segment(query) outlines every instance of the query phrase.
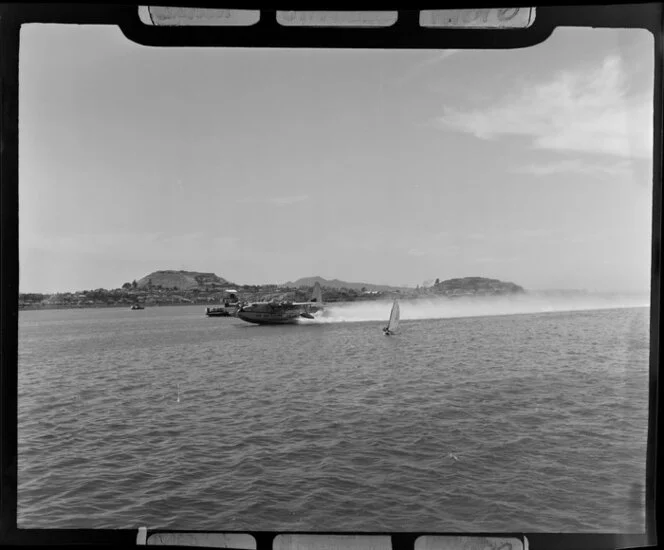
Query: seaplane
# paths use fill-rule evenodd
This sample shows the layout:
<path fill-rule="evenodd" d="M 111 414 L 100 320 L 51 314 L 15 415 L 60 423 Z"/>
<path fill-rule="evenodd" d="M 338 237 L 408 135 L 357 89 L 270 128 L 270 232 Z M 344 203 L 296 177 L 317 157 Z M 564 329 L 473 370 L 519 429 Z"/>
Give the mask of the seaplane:
<path fill-rule="evenodd" d="M 313 290 L 311 300 L 307 302 L 280 301 L 256 302 L 244 305 L 236 313 L 237 317 L 247 322 L 257 324 L 294 324 L 299 322 L 301 318 L 310 319 L 315 319 L 314 314 L 323 310 L 322 290 L 319 283 L 316 283 Z"/>

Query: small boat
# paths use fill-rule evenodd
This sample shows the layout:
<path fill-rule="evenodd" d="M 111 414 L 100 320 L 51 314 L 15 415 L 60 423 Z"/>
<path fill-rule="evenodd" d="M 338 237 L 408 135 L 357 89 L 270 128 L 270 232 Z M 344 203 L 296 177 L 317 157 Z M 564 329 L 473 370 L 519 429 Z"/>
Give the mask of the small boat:
<path fill-rule="evenodd" d="M 209 317 L 228 317 L 235 316 L 240 307 L 240 303 L 237 295 L 237 291 L 232 289 L 223 290 L 227 296 L 222 305 L 210 307 L 206 307 L 205 315 Z"/>
<path fill-rule="evenodd" d="M 207 307 L 205 312 L 206 316 L 211 317 L 229 317 L 233 315 L 230 309 L 227 309 L 227 306 L 222 306 L 220 307 Z"/>
<path fill-rule="evenodd" d="M 398 327 L 400 319 L 400 311 L 399 304 L 397 299 L 395 299 L 392 308 L 389 319 L 388 324 L 383 330 L 383 331 L 386 336 L 394 334 Z"/>
<path fill-rule="evenodd" d="M 141 310 L 145 309 L 144 307 L 139 304 L 133 304 L 130 309 L 133 310 Z"/>

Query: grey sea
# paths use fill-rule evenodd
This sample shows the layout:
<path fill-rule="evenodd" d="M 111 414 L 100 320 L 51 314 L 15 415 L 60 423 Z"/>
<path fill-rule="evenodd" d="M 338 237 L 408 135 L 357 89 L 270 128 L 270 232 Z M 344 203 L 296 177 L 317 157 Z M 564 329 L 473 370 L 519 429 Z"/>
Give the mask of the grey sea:
<path fill-rule="evenodd" d="M 400 331 L 390 338 L 381 333 L 391 304 L 338 307 L 323 321 L 294 326 L 253 326 L 234 318 L 206 318 L 201 307 L 158 307 L 137 311 L 114 309 L 23 311 L 19 320 L 19 528 L 129 528 L 394 531 L 644 532 L 644 488 L 648 406 L 649 308 L 625 307 L 587 310 L 481 314 L 481 308 L 436 315 L 422 306 L 403 304 Z"/>

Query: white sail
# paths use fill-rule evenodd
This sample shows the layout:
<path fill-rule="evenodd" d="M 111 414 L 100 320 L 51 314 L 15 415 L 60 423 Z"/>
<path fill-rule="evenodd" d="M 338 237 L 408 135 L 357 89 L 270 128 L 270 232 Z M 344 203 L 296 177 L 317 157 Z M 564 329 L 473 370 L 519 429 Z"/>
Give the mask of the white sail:
<path fill-rule="evenodd" d="M 387 328 L 391 331 L 395 331 L 398 327 L 400 319 L 400 310 L 398 301 L 395 298 L 391 312 L 390 317 Z"/>

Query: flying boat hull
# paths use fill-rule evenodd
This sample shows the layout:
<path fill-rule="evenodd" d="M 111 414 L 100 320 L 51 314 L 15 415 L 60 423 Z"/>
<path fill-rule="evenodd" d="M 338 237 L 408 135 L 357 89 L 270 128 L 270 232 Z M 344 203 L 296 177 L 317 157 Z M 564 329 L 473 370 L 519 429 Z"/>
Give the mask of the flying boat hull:
<path fill-rule="evenodd" d="M 266 325 L 287 324 L 295 324 L 302 319 L 314 319 L 314 314 L 323 309 L 322 294 L 319 283 L 315 283 L 312 298 L 309 302 L 276 301 L 268 302 L 257 302 L 244 305 L 238 309 L 236 316 L 242 320 L 250 323 Z"/>
<path fill-rule="evenodd" d="M 302 318 L 314 319 L 313 314 L 319 309 L 314 307 L 289 304 L 263 304 L 261 303 L 243 307 L 237 312 L 237 317 L 247 322 L 258 324 L 295 324 Z"/>

